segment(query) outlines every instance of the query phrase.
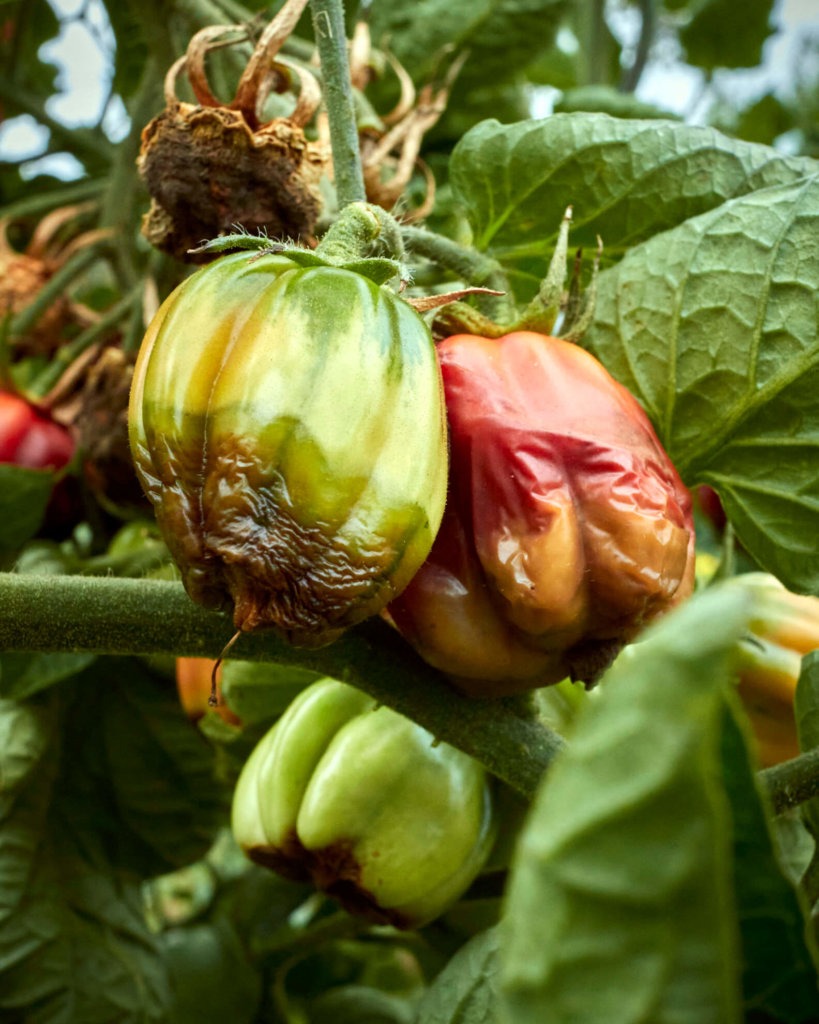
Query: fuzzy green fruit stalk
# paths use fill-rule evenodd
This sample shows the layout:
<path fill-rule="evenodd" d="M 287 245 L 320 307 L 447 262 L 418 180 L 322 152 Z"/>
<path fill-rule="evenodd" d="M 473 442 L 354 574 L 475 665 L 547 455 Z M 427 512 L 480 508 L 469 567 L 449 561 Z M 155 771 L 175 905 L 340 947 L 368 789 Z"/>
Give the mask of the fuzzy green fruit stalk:
<path fill-rule="evenodd" d="M 239 252 L 222 258 L 193 274 L 165 301 L 148 329 L 136 366 L 130 406 L 130 438 L 136 469 L 191 598 L 205 606 L 232 610 L 238 630 L 273 626 L 292 643 L 309 646 L 331 642 L 348 626 L 376 613 L 402 590 L 427 555 L 442 517 L 447 475 L 446 430 L 439 370 L 428 329 L 410 305 L 359 273 L 327 265 L 302 266 L 287 256 Z"/>
<path fill-rule="evenodd" d="M 468 755 L 435 740 L 426 730 L 346 684 L 325 678 L 305 689 L 256 747 L 244 767 L 233 798 L 232 827 L 237 841 L 251 859 L 295 880 L 309 881 L 339 900 L 350 911 L 376 922 L 407 928 L 419 927 L 445 911 L 477 876 L 489 853 L 494 837 L 494 815 L 490 785 L 484 769 Z"/>

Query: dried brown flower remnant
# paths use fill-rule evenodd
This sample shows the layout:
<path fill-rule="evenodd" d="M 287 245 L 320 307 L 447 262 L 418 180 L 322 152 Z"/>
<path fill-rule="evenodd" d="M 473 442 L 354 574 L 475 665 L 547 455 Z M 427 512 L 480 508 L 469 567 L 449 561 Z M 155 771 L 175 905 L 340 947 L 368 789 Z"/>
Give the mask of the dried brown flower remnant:
<path fill-rule="evenodd" d="M 88 209 L 87 205 L 71 205 L 54 210 L 40 221 L 23 251 L 13 248 L 8 236 L 11 223 L 7 218 L 0 221 L 0 316 L 19 314 L 27 308 L 50 279 L 77 251 L 99 239 L 104 232 L 94 230 L 78 233 L 72 222 Z M 63 291 L 41 314 L 24 336 L 14 339 L 16 355 L 51 354 L 65 339 L 65 329 L 70 326 L 87 327 L 96 320 L 96 314 L 86 307 L 71 300 Z"/>
<path fill-rule="evenodd" d="M 417 94 L 409 74 L 391 54 L 385 54 L 386 59 L 399 81 L 400 97 L 394 109 L 381 118 L 381 124 L 362 126 L 359 131 L 365 190 L 369 201 L 391 210 L 405 199 L 406 190 L 416 170 L 421 171 L 425 184 L 425 195 L 418 207 L 402 209 L 401 219 L 406 222 L 422 219 L 433 209 L 435 195 L 435 181 L 431 171 L 419 155 L 424 136 L 437 122 L 445 111 L 450 91 L 466 57 L 464 53 L 453 61 L 440 83 L 426 83 Z M 363 92 L 371 77 L 372 51 L 368 26 L 363 22 L 357 24 L 351 47 L 351 79 L 354 86 Z"/>
<path fill-rule="evenodd" d="M 285 8 L 264 32 L 229 104 L 221 104 L 211 91 L 203 68 L 207 51 L 224 44 L 228 32 L 243 38 L 243 29 L 217 25 L 195 34 L 184 57 L 171 68 L 166 79 L 166 109 L 144 128 L 138 166 L 153 201 L 143 224 L 143 234 L 156 247 L 186 261 L 203 261 L 210 257 L 188 254 L 204 240 L 241 227 L 250 232 L 263 232 L 273 237 L 291 237 L 310 242 L 322 205 L 319 182 L 330 156 L 326 144 L 306 139 L 304 128 L 312 118 L 321 96 L 313 74 L 275 54 L 304 4 L 300 0 L 284 19 Z M 287 92 L 297 80 L 300 89 L 293 114 L 261 123 L 262 108 L 271 91 Z M 176 78 L 185 70 L 199 104 L 180 103 L 176 95 Z"/>

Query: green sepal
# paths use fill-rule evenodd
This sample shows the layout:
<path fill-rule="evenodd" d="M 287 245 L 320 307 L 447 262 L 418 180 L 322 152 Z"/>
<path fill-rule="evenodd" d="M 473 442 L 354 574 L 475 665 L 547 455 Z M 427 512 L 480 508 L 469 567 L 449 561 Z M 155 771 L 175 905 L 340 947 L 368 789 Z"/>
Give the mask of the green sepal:
<path fill-rule="evenodd" d="M 366 278 L 381 286 L 393 281 L 408 280 L 408 269 L 400 260 L 383 257 L 372 257 L 340 262 L 331 258 L 326 258 L 309 249 L 290 244 L 271 242 L 267 237 L 238 233 L 209 240 L 195 249 L 188 250 L 193 254 L 220 254 L 245 250 L 257 256 L 268 255 L 283 255 L 301 268 L 319 267 L 333 267 L 350 271 Z"/>
<path fill-rule="evenodd" d="M 353 261 L 341 265 L 341 268 L 358 274 L 369 279 L 379 286 L 387 284 L 395 279 L 402 280 L 408 280 L 408 270 L 400 261 L 388 258 L 373 257 Z"/>
<path fill-rule="evenodd" d="M 220 254 L 245 250 L 255 252 L 274 249 L 270 239 L 263 235 L 251 235 L 245 232 L 239 232 L 234 234 L 226 235 L 205 241 L 197 247 L 187 251 L 191 254 Z"/>

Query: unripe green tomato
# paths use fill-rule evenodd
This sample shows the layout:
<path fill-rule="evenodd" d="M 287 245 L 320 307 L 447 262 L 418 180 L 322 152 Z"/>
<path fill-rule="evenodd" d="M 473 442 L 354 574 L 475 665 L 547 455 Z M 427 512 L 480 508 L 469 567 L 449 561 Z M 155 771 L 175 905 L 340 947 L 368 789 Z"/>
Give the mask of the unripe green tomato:
<path fill-rule="evenodd" d="M 417 927 L 433 919 L 455 902 L 479 873 L 491 849 L 495 831 L 493 801 L 488 777 L 476 760 L 444 743 L 435 744 L 431 733 L 344 683 L 324 678 L 304 690 L 253 751 L 242 772 L 234 796 L 231 825 L 237 841 L 251 859 L 295 880 L 308 881 L 335 897 L 349 910 L 377 922 L 405 928 Z"/>
<path fill-rule="evenodd" d="M 428 553 L 442 517 L 447 477 L 446 428 L 441 381 L 429 330 L 413 309 L 390 291 L 353 272 L 326 266 L 301 268 L 282 255 L 251 257 L 242 252 L 224 257 L 194 273 L 165 301 L 148 329 L 136 366 L 129 413 L 131 445 L 136 469 L 191 598 L 207 606 L 233 610 L 236 628 L 274 627 L 292 643 L 312 646 L 330 642 L 349 626 L 377 612 L 403 589 Z"/>

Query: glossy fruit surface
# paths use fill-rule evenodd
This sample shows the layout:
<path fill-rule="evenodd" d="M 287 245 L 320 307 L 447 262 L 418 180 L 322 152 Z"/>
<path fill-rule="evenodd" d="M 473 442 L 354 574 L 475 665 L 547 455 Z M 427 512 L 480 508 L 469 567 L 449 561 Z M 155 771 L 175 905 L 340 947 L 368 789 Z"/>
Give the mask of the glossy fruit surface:
<path fill-rule="evenodd" d="M 253 860 L 297 880 L 310 881 L 342 902 L 346 909 L 380 923 L 416 928 L 446 910 L 476 877 L 489 853 L 494 836 L 492 796 L 484 769 L 470 757 L 443 743 L 435 744 L 431 733 L 351 687 L 331 679 L 321 679 L 303 691 L 253 751 L 242 772 L 234 794 L 232 825 L 237 842 Z"/>
<path fill-rule="evenodd" d="M 294 644 L 314 645 L 329 642 L 349 626 L 377 612 L 403 588 L 427 555 L 441 518 L 446 490 L 446 440 L 440 375 L 428 329 L 408 304 L 361 275 L 328 266 L 299 267 L 286 257 L 238 253 L 221 258 L 187 279 L 165 302 L 147 331 L 135 370 L 129 414 L 131 446 L 137 471 L 190 596 L 203 605 L 233 610 L 236 628 L 274 627 Z"/>
<path fill-rule="evenodd" d="M 36 469 L 58 469 L 68 464 L 74 453 L 74 442 L 66 429 L 41 412 L 19 395 L 0 391 L 0 462 Z"/>
<path fill-rule="evenodd" d="M 474 695 L 496 695 L 553 683 L 568 676 L 593 682 L 621 646 L 647 623 L 692 592 L 694 573 L 694 532 L 689 495 L 637 401 L 591 355 L 572 343 L 531 332 L 518 332 L 496 339 L 458 334 L 437 346 L 444 382 L 451 442 L 451 465 L 447 511 L 430 557 L 388 614 L 426 660 L 449 674 L 462 689 Z"/>

